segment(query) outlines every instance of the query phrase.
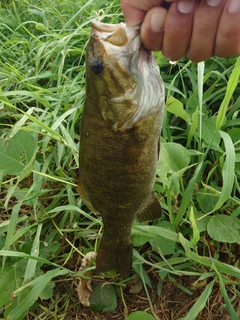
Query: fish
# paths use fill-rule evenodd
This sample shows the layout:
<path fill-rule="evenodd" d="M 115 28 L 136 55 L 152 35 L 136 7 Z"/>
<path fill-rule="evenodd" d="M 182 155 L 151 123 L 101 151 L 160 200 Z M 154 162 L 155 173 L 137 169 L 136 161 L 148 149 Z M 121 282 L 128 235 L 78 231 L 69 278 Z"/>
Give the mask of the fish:
<path fill-rule="evenodd" d="M 86 53 L 86 95 L 80 122 L 79 172 L 77 186 L 77 190 L 84 204 L 97 215 L 101 215 L 104 228 L 96 260 L 96 270 L 98 274 L 114 270 L 123 277 L 127 277 L 131 274 L 132 262 L 132 242 L 131 231 L 134 220 L 144 221 L 153 220 L 159 218 L 162 212 L 160 204 L 153 190 L 157 164 L 159 159 L 159 144 L 163 118 L 164 106 L 164 85 L 157 65 L 152 52 L 144 48 L 141 42 L 139 27 L 128 27 L 125 23 L 109 24 L 94 20 L 91 23 L 91 34 Z"/>

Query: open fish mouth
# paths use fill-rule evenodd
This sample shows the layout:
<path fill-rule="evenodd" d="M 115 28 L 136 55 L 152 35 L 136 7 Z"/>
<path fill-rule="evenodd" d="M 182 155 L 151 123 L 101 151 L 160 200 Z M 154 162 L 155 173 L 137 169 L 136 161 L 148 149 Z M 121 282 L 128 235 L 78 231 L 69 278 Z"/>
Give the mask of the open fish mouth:
<path fill-rule="evenodd" d="M 91 20 L 92 33 L 92 37 L 99 41 L 103 44 L 107 54 L 109 55 L 114 54 L 129 54 L 135 51 L 137 52 L 141 47 L 140 30 L 140 26 L 131 28 L 127 27 L 125 23 L 114 24 L 116 25 L 111 24 L 103 23 L 96 20 Z"/>

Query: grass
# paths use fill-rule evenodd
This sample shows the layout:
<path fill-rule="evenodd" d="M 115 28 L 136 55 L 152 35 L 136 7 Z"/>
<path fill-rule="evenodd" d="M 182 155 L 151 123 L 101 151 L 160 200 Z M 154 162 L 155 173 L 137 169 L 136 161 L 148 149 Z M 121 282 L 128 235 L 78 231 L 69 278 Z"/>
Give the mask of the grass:
<path fill-rule="evenodd" d="M 79 124 L 85 92 L 84 64 L 86 44 L 89 38 L 90 27 L 89 22 L 91 18 L 102 18 L 107 22 L 115 23 L 124 20 L 117 0 L 109 1 L 5 0 L 0 3 L 0 241 L 0 258 L 2 267 L 0 271 L 0 317 L 6 319 L 76 319 L 76 312 L 82 320 L 92 314 L 89 308 L 81 306 L 76 295 L 76 278 L 85 279 L 91 277 L 92 264 L 85 270 L 79 270 L 83 256 L 97 249 L 102 230 L 102 222 L 86 208 L 77 194 L 75 187 L 78 171 Z M 214 319 L 229 317 L 234 320 L 239 318 L 239 290 L 240 278 L 239 263 L 240 225 L 239 221 L 240 209 L 240 85 L 240 58 L 213 58 L 197 65 L 183 59 L 173 66 L 159 53 L 155 53 L 166 88 L 166 109 L 161 140 L 161 155 L 154 187 L 164 211 L 163 217 L 151 225 L 135 223 L 133 229 L 133 273 L 131 278 L 123 280 L 111 274 L 107 281 L 113 286 L 122 309 L 116 309 L 114 314 L 121 318 L 137 319 L 141 316 L 157 319 L 169 319 L 169 313 L 165 310 L 164 318 L 158 313 L 165 299 L 165 286 L 170 285 L 173 302 L 175 290 L 188 296 L 189 306 L 186 311 L 185 305 L 171 319 Z M 139 283 L 147 302 L 140 307 L 129 300 L 128 287 Z M 208 304 L 214 300 L 214 295 L 219 295 L 221 303 L 213 310 Z M 155 289 L 159 298 L 155 301 L 152 294 Z M 91 281 L 105 281 L 94 276 Z"/>

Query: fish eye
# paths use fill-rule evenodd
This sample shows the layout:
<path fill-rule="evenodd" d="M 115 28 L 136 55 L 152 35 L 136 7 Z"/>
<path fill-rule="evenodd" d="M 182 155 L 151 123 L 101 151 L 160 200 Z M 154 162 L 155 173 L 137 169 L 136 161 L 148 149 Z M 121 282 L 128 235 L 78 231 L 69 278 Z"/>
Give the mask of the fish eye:
<path fill-rule="evenodd" d="M 104 66 L 102 62 L 100 60 L 96 59 L 91 63 L 91 67 L 94 73 L 97 75 L 101 74 L 104 68 Z"/>

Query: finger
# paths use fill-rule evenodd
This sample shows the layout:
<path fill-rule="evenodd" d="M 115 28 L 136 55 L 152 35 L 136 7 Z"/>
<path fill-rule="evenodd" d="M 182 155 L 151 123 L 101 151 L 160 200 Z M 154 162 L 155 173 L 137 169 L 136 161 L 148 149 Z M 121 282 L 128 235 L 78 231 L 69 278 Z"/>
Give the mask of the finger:
<path fill-rule="evenodd" d="M 121 7 L 124 14 L 125 19 L 127 26 L 131 27 L 136 25 L 142 22 L 145 16 L 147 11 L 152 8 L 160 6 L 163 2 L 165 0 L 141 0 L 143 1 L 135 0 L 121 0 Z"/>
<path fill-rule="evenodd" d="M 163 38 L 164 27 L 165 19 L 167 14 L 167 10 L 165 8 L 159 7 L 154 7 L 148 11 L 143 22 L 141 29 L 141 38 L 144 45 L 147 49 L 155 51 L 160 50 L 161 50 L 162 46 Z"/>
<path fill-rule="evenodd" d="M 127 26 L 131 27 L 136 25 L 142 23 L 147 12 L 149 10 L 154 7 L 157 7 L 162 5 L 165 6 L 167 1 L 170 5 L 170 2 L 178 1 L 176 2 L 181 1 L 179 0 L 170 0 L 166 1 L 162 0 L 141 0 L 143 1 L 137 0 L 121 0 L 121 7 L 124 14 L 125 19 Z M 193 0 L 180 0 L 182 1 L 191 1 Z"/>
<path fill-rule="evenodd" d="M 214 55 L 214 49 L 215 41 L 219 23 L 221 16 L 226 0 L 206 0 L 200 2 L 195 12 L 194 16 L 194 20 L 193 29 L 191 37 L 190 45 L 187 51 L 188 58 L 195 62 L 203 61 L 208 59 Z"/>
<path fill-rule="evenodd" d="M 197 1 L 185 2 L 182 1 L 178 3 L 172 3 L 166 18 L 164 29 L 164 36 L 162 52 L 164 56 L 165 56 L 171 60 L 174 61 L 178 60 L 184 56 L 190 43 L 192 26 L 193 24 L 194 12 L 196 5 Z"/>
<path fill-rule="evenodd" d="M 224 8 L 218 28 L 216 40 L 216 44 L 214 50 L 214 55 L 218 56 L 223 57 L 234 55 L 240 53 L 240 0 L 228 0 Z"/>

